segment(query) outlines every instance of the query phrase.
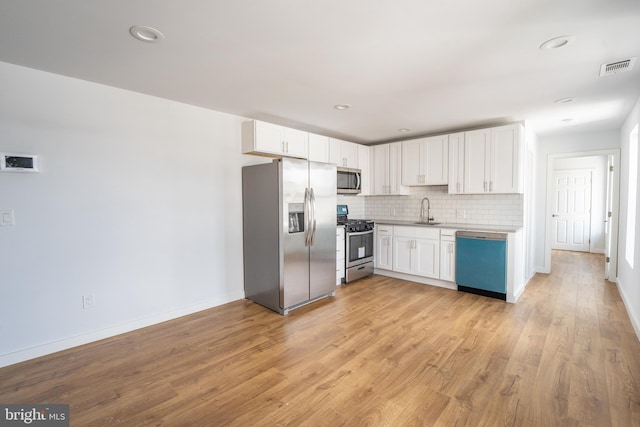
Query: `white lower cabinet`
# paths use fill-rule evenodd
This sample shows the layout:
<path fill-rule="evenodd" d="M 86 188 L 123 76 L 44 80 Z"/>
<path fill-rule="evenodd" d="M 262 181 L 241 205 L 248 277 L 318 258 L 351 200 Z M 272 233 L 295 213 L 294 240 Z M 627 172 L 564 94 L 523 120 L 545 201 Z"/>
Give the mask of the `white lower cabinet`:
<path fill-rule="evenodd" d="M 455 260 L 456 256 L 455 251 L 455 236 L 456 230 L 444 229 L 441 230 L 440 251 L 440 280 L 455 282 Z"/>
<path fill-rule="evenodd" d="M 393 230 L 393 270 L 397 272 L 438 279 L 440 267 L 440 229 L 432 228 L 395 226 Z"/>
<path fill-rule="evenodd" d="M 376 237 L 374 254 L 375 262 L 375 268 L 389 270 L 393 270 L 393 226 L 385 225 L 375 225 L 375 235 Z"/>
<path fill-rule="evenodd" d="M 415 274 L 425 277 L 436 278 L 440 278 L 440 265 L 439 261 L 440 249 L 440 243 L 439 239 L 416 239 L 415 268 L 414 267 Z"/>
<path fill-rule="evenodd" d="M 376 224 L 375 268 L 378 274 L 456 290 L 455 276 L 456 264 L 456 229 L 403 225 L 394 225 Z M 524 290 L 527 282 L 524 273 L 524 249 L 523 229 L 508 233 L 507 248 L 507 302 L 513 303 L 517 301 Z"/>
<path fill-rule="evenodd" d="M 342 281 L 345 276 L 345 230 L 344 226 L 338 226 L 336 229 L 336 285 L 340 285 Z"/>
<path fill-rule="evenodd" d="M 393 270 L 397 272 L 408 273 L 412 273 L 412 253 L 414 249 L 415 239 L 404 237 L 399 237 L 393 236 Z"/>

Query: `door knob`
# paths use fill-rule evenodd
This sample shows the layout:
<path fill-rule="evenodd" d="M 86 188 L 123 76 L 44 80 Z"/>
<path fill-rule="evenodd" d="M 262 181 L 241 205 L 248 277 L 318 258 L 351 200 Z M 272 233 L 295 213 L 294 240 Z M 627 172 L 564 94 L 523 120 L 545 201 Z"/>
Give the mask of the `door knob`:
<path fill-rule="evenodd" d="M 554 214 L 552 214 L 552 217 L 557 217 L 560 215 Z"/>

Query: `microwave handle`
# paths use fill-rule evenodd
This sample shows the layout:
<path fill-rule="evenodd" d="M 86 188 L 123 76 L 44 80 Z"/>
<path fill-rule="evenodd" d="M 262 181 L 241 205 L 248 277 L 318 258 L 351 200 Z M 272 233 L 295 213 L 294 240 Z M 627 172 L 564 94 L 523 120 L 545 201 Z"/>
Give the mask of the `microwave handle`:
<path fill-rule="evenodd" d="M 361 173 L 356 173 L 357 184 L 356 185 L 356 189 L 361 190 Z"/>

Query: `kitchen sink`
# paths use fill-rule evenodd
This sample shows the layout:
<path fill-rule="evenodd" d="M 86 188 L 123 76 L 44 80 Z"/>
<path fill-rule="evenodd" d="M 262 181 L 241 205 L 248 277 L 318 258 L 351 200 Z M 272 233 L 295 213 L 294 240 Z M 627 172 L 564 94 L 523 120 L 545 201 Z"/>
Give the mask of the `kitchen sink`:
<path fill-rule="evenodd" d="M 432 226 L 438 225 L 442 224 L 439 222 L 431 222 L 417 221 L 419 222 L 414 222 L 414 224 L 429 226 Z"/>

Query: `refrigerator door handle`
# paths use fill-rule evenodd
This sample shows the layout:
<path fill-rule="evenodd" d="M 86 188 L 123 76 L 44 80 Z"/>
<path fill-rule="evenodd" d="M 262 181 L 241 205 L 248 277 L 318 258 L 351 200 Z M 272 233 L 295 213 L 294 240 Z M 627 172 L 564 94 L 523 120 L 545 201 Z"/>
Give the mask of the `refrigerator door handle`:
<path fill-rule="evenodd" d="M 305 245 L 306 247 L 310 246 L 311 242 L 311 226 L 310 228 L 311 222 L 310 220 L 311 216 L 311 206 L 309 188 L 305 188 L 304 205 L 305 213 L 304 211 L 305 219 Z"/>
<path fill-rule="evenodd" d="M 312 247 L 315 241 L 317 223 L 315 215 L 316 211 L 316 204 L 315 193 L 313 189 L 314 188 L 310 188 L 310 198 L 311 212 L 311 216 L 310 220 L 312 224 L 311 232 L 310 245 Z"/>

